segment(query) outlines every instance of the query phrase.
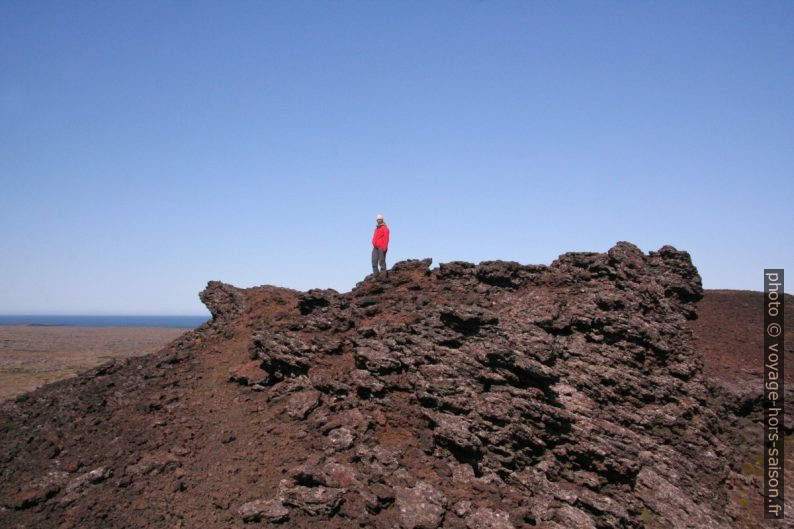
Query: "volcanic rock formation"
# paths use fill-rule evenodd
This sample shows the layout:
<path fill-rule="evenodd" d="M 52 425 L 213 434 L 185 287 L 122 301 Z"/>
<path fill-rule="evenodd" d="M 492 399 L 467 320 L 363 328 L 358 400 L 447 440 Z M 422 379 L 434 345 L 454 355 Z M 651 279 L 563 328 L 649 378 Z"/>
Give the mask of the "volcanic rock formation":
<path fill-rule="evenodd" d="M 56 383 L 2 406 L 0 413 L 0 524 L 4 527 L 241 527 L 248 526 L 502 529 L 515 528 L 710 528 L 743 526 L 725 492 L 740 459 L 724 428 L 727 396 L 715 393 L 706 382 L 688 323 L 702 294 L 700 278 L 687 253 L 667 246 L 648 254 L 623 241 L 605 253 L 567 253 L 547 267 L 498 261 L 446 263 L 430 270 L 431 259 L 399 261 L 386 278 L 368 277 L 348 293 L 316 289 L 303 292 L 269 286 L 240 289 L 213 280 L 201 296 L 214 318 L 154 355 L 112 362 L 71 381 Z"/>

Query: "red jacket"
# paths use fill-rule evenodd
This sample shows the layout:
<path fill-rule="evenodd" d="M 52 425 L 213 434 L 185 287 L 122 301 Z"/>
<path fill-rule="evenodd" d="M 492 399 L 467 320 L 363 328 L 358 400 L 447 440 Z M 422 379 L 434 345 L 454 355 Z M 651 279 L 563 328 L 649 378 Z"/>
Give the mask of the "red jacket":
<path fill-rule="evenodd" d="M 389 230 L 385 223 L 375 227 L 375 229 L 372 240 L 373 247 L 379 248 L 385 251 L 388 249 L 389 235 Z"/>

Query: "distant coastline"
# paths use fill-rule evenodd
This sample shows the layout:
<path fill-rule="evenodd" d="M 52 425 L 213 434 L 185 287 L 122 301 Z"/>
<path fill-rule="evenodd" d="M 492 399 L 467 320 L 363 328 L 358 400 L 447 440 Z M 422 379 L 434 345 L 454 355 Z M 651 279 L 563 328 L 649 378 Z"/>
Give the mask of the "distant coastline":
<path fill-rule="evenodd" d="M 194 316 L 190 315 L 178 316 L 166 315 L 162 316 L 152 315 L 139 316 L 121 315 L 0 315 L 0 325 L 58 326 L 75 327 L 152 327 L 175 328 L 194 328 L 209 320 L 211 316 Z"/>

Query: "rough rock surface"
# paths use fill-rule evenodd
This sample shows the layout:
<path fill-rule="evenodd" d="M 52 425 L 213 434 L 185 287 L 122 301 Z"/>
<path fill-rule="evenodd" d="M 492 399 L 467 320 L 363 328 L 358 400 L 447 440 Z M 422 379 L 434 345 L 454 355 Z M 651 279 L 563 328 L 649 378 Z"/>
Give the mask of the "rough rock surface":
<path fill-rule="evenodd" d="M 367 278 L 346 294 L 323 288 L 302 292 L 269 286 L 240 289 L 213 280 L 201 296 L 214 318 L 152 356 L 112 362 L 72 380 L 51 385 L 0 407 L 0 527 L 241 527 L 250 526 L 498 529 L 517 528 L 676 528 L 753 527 L 761 516 L 744 513 L 731 494 L 743 460 L 744 439 L 738 431 L 752 426 L 749 412 L 739 418 L 729 393 L 704 379 L 701 355 L 694 349 L 690 325 L 704 291 L 688 254 L 667 246 L 648 254 L 623 241 L 605 253 L 566 253 L 548 266 L 492 261 L 480 263 L 450 262 L 431 270 L 429 259 L 398 262 L 385 279 Z"/>

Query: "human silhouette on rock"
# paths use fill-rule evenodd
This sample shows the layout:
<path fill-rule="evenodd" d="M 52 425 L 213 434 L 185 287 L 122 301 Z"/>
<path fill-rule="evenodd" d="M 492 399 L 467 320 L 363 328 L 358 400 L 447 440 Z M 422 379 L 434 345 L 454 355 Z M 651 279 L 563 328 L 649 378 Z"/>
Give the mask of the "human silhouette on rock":
<path fill-rule="evenodd" d="M 385 257 L 388 249 L 389 237 L 389 230 L 381 214 L 378 214 L 376 218 L 376 225 L 372 240 L 373 247 L 372 254 L 372 264 L 373 274 L 377 277 L 387 277 L 387 270 Z"/>

